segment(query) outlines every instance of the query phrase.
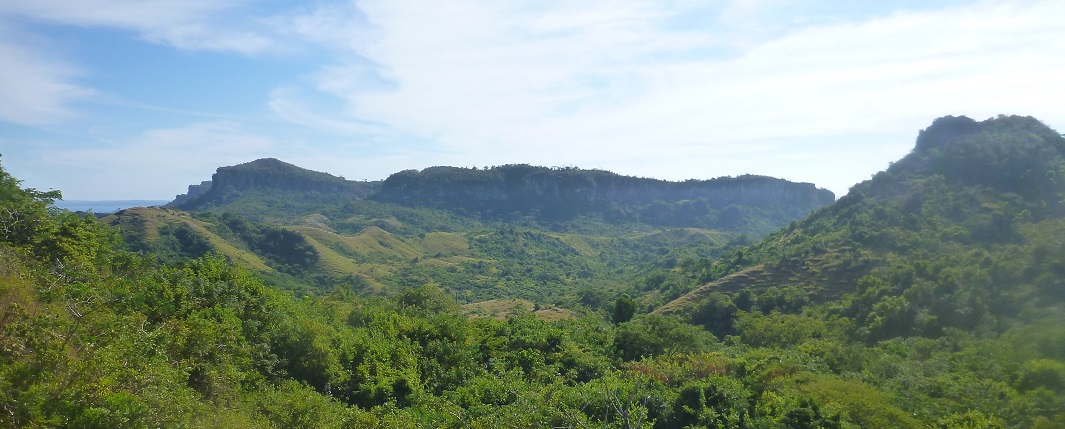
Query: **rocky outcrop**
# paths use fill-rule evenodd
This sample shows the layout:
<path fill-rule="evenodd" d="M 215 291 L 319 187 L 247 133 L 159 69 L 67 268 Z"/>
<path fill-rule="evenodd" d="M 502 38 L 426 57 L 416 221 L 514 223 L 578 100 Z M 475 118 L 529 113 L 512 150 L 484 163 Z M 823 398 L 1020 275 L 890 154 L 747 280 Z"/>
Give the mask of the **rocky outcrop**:
<path fill-rule="evenodd" d="M 189 193 L 177 196 L 169 205 L 183 210 L 194 210 L 223 204 L 248 193 L 271 197 L 288 197 L 297 196 L 296 200 L 309 200 L 337 202 L 368 197 L 378 189 L 380 182 L 360 182 L 352 181 L 325 173 L 309 170 L 271 158 L 267 158 L 233 166 L 219 168 L 210 180 L 189 187 Z"/>
<path fill-rule="evenodd" d="M 177 195 L 173 201 L 167 204 L 171 206 L 181 206 L 196 199 L 211 190 L 212 182 L 208 180 L 209 181 L 204 181 L 197 185 L 189 185 L 187 194 L 183 194 Z"/>
<path fill-rule="evenodd" d="M 835 201 L 833 193 L 808 183 L 796 183 L 764 176 L 745 176 L 675 182 L 619 175 L 608 171 L 509 165 L 487 169 L 444 167 L 400 171 L 382 182 L 356 182 L 324 173 L 307 170 L 275 159 L 262 159 L 248 163 L 219 168 L 210 181 L 189 187 L 189 193 L 177 197 L 169 206 L 185 210 L 200 210 L 224 207 L 234 209 L 232 204 L 239 203 L 244 211 L 264 210 L 261 207 L 313 212 L 313 207 L 366 198 L 387 203 L 447 210 L 462 215 L 502 221 L 531 221 L 543 224 L 569 221 L 579 217 L 591 217 L 610 222 L 633 222 L 664 226 L 709 228 L 753 232 L 768 232 Z"/>
<path fill-rule="evenodd" d="M 579 216 L 594 216 L 606 220 L 638 222 L 674 226 L 720 227 L 722 223 L 750 223 L 742 217 L 754 214 L 767 218 L 787 217 L 790 221 L 834 201 L 834 193 L 807 183 L 796 183 L 764 176 L 746 176 L 678 182 L 623 176 L 606 171 L 539 167 L 524 165 L 508 165 L 489 169 L 434 167 L 420 171 L 408 170 L 394 174 L 383 182 L 380 192 L 371 198 L 384 202 L 444 209 L 464 213 L 475 213 L 483 217 L 505 220 L 521 217 L 548 222 L 566 221 Z"/>

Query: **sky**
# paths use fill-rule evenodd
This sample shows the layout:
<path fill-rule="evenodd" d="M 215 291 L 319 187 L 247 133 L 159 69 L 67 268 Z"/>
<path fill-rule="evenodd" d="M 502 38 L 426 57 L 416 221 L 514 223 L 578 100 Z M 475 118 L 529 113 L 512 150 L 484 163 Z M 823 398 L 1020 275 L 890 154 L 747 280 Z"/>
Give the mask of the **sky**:
<path fill-rule="evenodd" d="M 211 176 L 216 168 L 269 157 L 354 180 L 380 180 L 397 171 L 441 165 L 479 167 L 519 163 L 549 166 L 605 169 L 626 175 L 678 180 L 757 174 L 816 184 L 840 195 L 911 151 L 917 133 L 941 115 L 964 115 L 980 120 L 1000 114 L 1032 115 L 1061 132 L 1065 124 L 1065 1 L 613 0 L 438 0 L 279 1 L 261 0 L 3 0 L 0 13 L 0 164 L 27 187 L 61 190 L 66 200 L 169 199 Z"/>

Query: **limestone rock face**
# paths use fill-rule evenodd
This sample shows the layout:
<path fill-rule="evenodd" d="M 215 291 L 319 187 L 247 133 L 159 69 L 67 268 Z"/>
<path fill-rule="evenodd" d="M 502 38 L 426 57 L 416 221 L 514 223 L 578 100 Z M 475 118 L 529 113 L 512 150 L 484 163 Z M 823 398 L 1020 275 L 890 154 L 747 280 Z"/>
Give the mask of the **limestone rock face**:
<path fill-rule="evenodd" d="M 169 206 L 185 210 L 204 210 L 256 199 L 258 207 L 284 207 L 313 212 L 306 203 L 318 206 L 368 198 L 379 202 L 446 210 L 483 219 L 507 221 L 529 221 L 544 224 L 570 221 L 580 217 L 596 218 L 608 222 L 632 222 L 652 225 L 769 232 L 835 201 L 834 193 L 807 183 L 796 183 L 770 177 L 749 175 L 677 182 L 618 175 L 609 171 L 540 167 L 521 164 L 482 169 L 450 167 L 435 167 L 397 172 L 382 182 L 358 182 L 301 168 L 269 157 L 235 166 L 219 168 L 210 181 L 190 186 L 188 193 L 177 197 Z"/>
<path fill-rule="evenodd" d="M 187 193 L 178 195 L 175 198 L 169 205 L 176 206 L 180 206 L 199 197 L 208 192 L 211 188 L 213 182 L 209 181 L 204 181 L 197 185 L 189 185 Z"/>
<path fill-rule="evenodd" d="M 177 196 L 169 205 L 181 209 L 192 210 L 222 204 L 248 192 L 278 196 L 285 194 L 295 194 L 302 200 L 309 199 L 327 201 L 333 198 L 337 201 L 364 198 L 377 190 L 379 182 L 361 182 L 351 181 L 325 173 L 308 170 L 273 158 L 266 158 L 238 165 L 218 168 L 212 179 L 189 187 L 189 193 Z"/>
<path fill-rule="evenodd" d="M 526 165 L 507 165 L 489 169 L 434 167 L 420 171 L 408 170 L 394 174 L 385 180 L 379 193 L 371 197 L 379 201 L 473 213 L 488 218 L 506 220 L 521 216 L 549 222 L 565 221 L 580 216 L 594 216 L 605 220 L 641 222 L 660 225 L 716 228 L 736 218 L 754 214 L 773 219 L 788 217 L 792 220 L 836 200 L 832 192 L 807 183 L 796 183 L 764 176 L 745 176 L 675 182 L 618 175 L 607 171 L 538 167 Z"/>

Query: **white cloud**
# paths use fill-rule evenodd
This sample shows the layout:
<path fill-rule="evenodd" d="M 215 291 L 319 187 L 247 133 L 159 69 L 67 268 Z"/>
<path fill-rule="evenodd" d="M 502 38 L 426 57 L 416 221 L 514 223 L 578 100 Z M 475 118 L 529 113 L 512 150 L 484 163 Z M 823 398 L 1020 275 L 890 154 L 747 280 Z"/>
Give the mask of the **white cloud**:
<path fill-rule="evenodd" d="M 667 158 L 710 163 L 735 146 L 770 140 L 779 148 L 801 144 L 816 152 L 818 140 L 844 135 L 874 136 L 866 152 L 895 154 L 908 149 L 917 130 L 943 114 L 966 114 L 981 118 L 1000 113 L 1032 114 L 1050 122 L 1065 120 L 1060 101 L 1065 97 L 1065 86 L 1058 84 L 1065 66 L 1065 3 L 1051 1 L 1009 2 L 989 1 L 936 10 L 882 11 L 849 22 L 859 11 L 814 20 L 792 8 L 779 9 L 776 1 L 730 2 L 716 12 L 696 9 L 695 2 L 605 1 L 570 3 L 463 1 L 416 3 L 393 0 L 366 0 L 358 3 L 373 35 L 352 36 L 352 52 L 375 62 L 394 85 L 389 89 L 358 83 L 374 81 L 360 69 L 334 68 L 319 74 L 318 89 L 348 100 L 352 116 L 437 140 L 446 146 L 440 152 L 466 154 L 475 161 L 557 159 L 551 164 L 636 165 L 647 159 Z M 793 156 L 767 156 L 762 170 L 786 171 Z M 829 185 L 838 191 L 873 172 L 838 179 Z M 677 27 L 674 21 L 699 12 L 705 21 Z M 798 6 L 823 11 L 833 3 L 813 1 Z M 661 163 L 659 177 L 684 174 Z M 765 28 L 742 33 L 736 22 Z M 889 160 L 875 160 L 881 169 Z"/>
<path fill-rule="evenodd" d="M 75 4 L 61 0 L 10 0 L 0 3 L 0 17 L 18 18 L 67 25 L 116 28 L 135 31 L 147 40 L 185 49 L 232 51 L 248 54 L 263 52 L 275 44 L 267 34 L 255 30 L 256 24 L 251 16 L 243 16 L 234 12 L 247 2 L 243 0 L 80 0 Z M 224 24 L 219 21 L 223 17 L 229 20 Z"/>
<path fill-rule="evenodd" d="M 1065 123 L 1065 86 L 1058 84 L 1065 70 L 1065 3 L 1053 1 L 936 1 L 864 2 L 757 0 L 590 0 L 579 2 L 460 0 L 417 2 L 405 0 L 357 0 L 313 3 L 278 12 L 245 0 L 83 0 L 74 7 L 60 0 L 11 0 L 0 3 L 0 23 L 17 21 L 31 28 L 37 23 L 123 29 L 151 42 L 177 48 L 252 54 L 307 47 L 292 56 L 306 62 L 304 80 L 277 82 L 265 97 L 266 108 L 295 128 L 268 137 L 231 122 L 206 122 L 111 139 L 112 145 L 97 149 L 62 150 L 52 165 L 100 164 L 99 176 L 115 179 L 114 171 L 178 172 L 161 182 L 185 184 L 208 177 L 215 167 L 271 155 L 330 166 L 361 165 L 374 172 L 441 164 L 486 165 L 519 162 L 614 169 L 624 173 L 675 179 L 749 173 L 761 173 L 814 182 L 840 192 L 907 152 L 917 131 L 941 114 L 966 114 L 979 119 L 1001 113 L 1031 114 L 1054 125 Z M 0 32 L 1 96 L 0 120 L 25 124 L 52 123 L 69 117 L 71 102 L 95 93 L 78 84 L 79 68 L 59 60 L 61 53 L 28 45 L 23 31 L 12 37 Z M 811 169 L 817 159 L 847 167 Z M 321 168 L 358 178 L 363 173 Z M 280 146 L 298 140 L 304 151 Z M 74 182 L 63 190 L 91 189 Z M 234 78 L 219 67 L 218 79 Z M 149 183 L 132 183 L 128 187 L 148 189 Z"/>
<path fill-rule="evenodd" d="M 324 111 L 318 108 L 323 103 L 314 99 L 321 98 L 309 95 L 297 88 L 276 88 L 270 93 L 267 105 L 272 112 L 286 121 L 306 127 L 316 131 L 358 136 L 377 135 L 384 133 L 384 128 L 380 125 L 357 120 L 345 115 L 340 115 L 335 112 Z"/>
<path fill-rule="evenodd" d="M 267 21 L 276 32 L 283 34 L 296 36 L 306 40 L 329 48 L 343 50 L 358 50 L 371 41 L 372 35 L 371 26 L 362 16 L 354 2 L 319 3 L 309 10 L 273 17 Z"/>
<path fill-rule="evenodd" d="M 46 124 L 60 121 L 74 115 L 67 106 L 70 102 L 87 97 L 94 92 L 71 82 L 81 73 L 77 67 L 39 55 L 38 49 L 15 41 L 14 37 L 0 27 L 0 68 L 0 101 L 0 121 L 24 124 Z"/>
<path fill-rule="evenodd" d="M 209 179 L 217 167 L 237 164 L 260 158 L 275 156 L 278 151 L 284 150 L 274 139 L 248 131 L 237 123 L 225 121 L 195 123 L 180 127 L 147 130 L 135 137 L 82 148 L 67 148 L 37 153 L 44 159 L 38 160 L 43 171 L 37 173 L 38 181 L 43 182 L 46 176 L 50 176 L 49 186 L 62 190 L 68 199 L 164 199 L 185 191 L 185 186 Z M 76 178 L 64 172 L 73 169 L 87 172 Z M 159 194 L 161 186 L 168 189 L 163 196 Z"/>
<path fill-rule="evenodd" d="M 0 96 L 4 101 L 0 107 L 0 121 L 24 124 L 47 124 L 61 122 L 76 116 L 70 107 L 72 102 L 102 93 L 77 82 L 82 75 L 82 66 L 70 63 L 63 51 L 71 48 L 41 35 L 47 33 L 34 25 L 40 23 L 93 27 L 115 28 L 132 31 L 149 41 L 184 49 L 228 51 L 250 54 L 266 51 L 275 45 L 268 35 L 251 30 L 256 25 L 250 18 L 243 22 L 222 25 L 217 21 L 224 15 L 241 5 L 242 1 L 222 0 L 81 0 L 75 3 L 57 0 L 11 0 L 0 2 L 0 64 L 5 64 L 0 70 Z"/>
<path fill-rule="evenodd" d="M 0 65 L 0 78 L 6 83 L 0 86 L 0 98 L 5 99 L 0 109 L 0 121 L 32 125 L 60 123 L 77 116 L 71 102 L 84 99 L 97 102 L 117 99 L 114 88 L 89 88 L 78 79 L 85 77 L 82 70 L 99 70 L 100 64 L 92 64 L 93 58 L 86 58 L 90 64 L 74 64 L 66 51 L 74 48 L 41 24 L 125 30 L 148 42 L 186 50 L 204 50 L 234 52 L 247 55 L 278 51 L 284 48 L 265 17 L 277 11 L 258 10 L 248 0 L 80 0 L 74 3 L 60 0 L 11 0 L 0 2 Z M 158 104 L 165 104 L 167 100 L 152 100 Z M 127 104 L 145 103 L 142 99 Z"/>

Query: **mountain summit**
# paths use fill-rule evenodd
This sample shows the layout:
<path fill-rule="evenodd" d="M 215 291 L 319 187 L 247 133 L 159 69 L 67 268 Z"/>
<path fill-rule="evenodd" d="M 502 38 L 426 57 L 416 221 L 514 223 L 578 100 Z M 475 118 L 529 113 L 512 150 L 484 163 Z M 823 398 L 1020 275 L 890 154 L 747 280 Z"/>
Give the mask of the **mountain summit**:
<path fill-rule="evenodd" d="M 231 203 L 242 198 L 255 197 L 281 202 L 285 201 L 324 202 L 338 203 L 348 200 L 364 198 L 377 190 L 380 182 L 360 182 L 352 181 L 325 173 L 306 169 L 272 158 L 265 158 L 233 166 L 218 168 L 210 181 L 203 182 L 199 185 L 191 185 L 187 194 L 178 195 L 168 206 L 185 210 L 199 210 Z"/>
<path fill-rule="evenodd" d="M 940 117 L 920 133 L 913 152 L 888 169 L 887 174 L 922 175 L 940 175 L 953 184 L 964 186 L 984 186 L 1000 191 L 1021 195 L 1030 200 L 1040 200 L 1048 205 L 1048 209 L 1056 209 L 1061 203 L 1056 193 L 1064 182 L 1060 180 L 1065 171 L 1062 164 L 1065 159 L 1065 141 L 1060 134 L 1032 117 L 1002 116 L 978 122 L 966 117 Z"/>

